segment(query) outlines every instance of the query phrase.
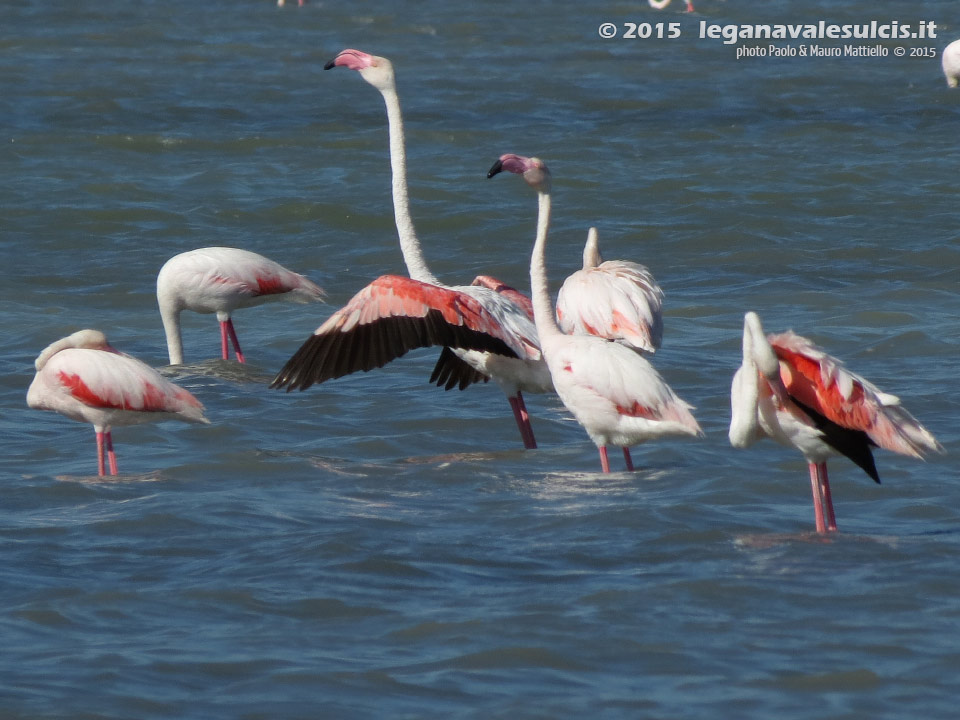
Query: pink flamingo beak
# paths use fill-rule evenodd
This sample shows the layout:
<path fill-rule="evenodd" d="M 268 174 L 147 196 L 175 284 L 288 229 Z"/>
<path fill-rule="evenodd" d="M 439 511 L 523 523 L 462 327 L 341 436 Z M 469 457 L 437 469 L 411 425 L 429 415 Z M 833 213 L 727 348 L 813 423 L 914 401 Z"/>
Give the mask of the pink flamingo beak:
<path fill-rule="evenodd" d="M 513 154 L 504 154 L 493 165 L 487 175 L 488 179 L 503 171 L 507 171 L 517 174 L 522 174 L 533 167 L 529 158 L 527 158 Z"/>
<path fill-rule="evenodd" d="M 373 66 L 373 57 L 367 53 L 353 49 L 345 49 L 338 54 L 334 59 L 325 64 L 324 69 L 328 70 L 334 67 L 345 67 L 349 69 L 358 71 Z"/>

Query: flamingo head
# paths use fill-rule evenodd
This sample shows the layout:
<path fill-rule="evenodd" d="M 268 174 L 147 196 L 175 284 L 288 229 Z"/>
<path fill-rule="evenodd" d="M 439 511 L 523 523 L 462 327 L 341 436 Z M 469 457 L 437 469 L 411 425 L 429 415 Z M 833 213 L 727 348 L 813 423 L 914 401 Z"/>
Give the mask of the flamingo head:
<path fill-rule="evenodd" d="M 43 350 L 35 361 L 36 370 L 40 371 L 51 357 L 62 350 L 71 349 L 91 349 L 120 354 L 116 349 L 110 346 L 104 333 L 98 330 L 84 329 L 74 333 L 53 343 Z"/>
<path fill-rule="evenodd" d="M 323 67 L 327 70 L 336 67 L 345 67 L 349 69 L 358 71 L 363 78 L 370 84 L 382 91 L 395 89 L 395 83 L 394 72 L 392 64 L 387 58 L 371 55 L 362 51 L 348 48 L 342 51 Z"/>
<path fill-rule="evenodd" d="M 70 343 L 70 347 L 89 349 L 108 350 L 114 350 L 109 344 L 106 335 L 99 330 L 85 329 L 76 332 L 66 338 Z"/>
<path fill-rule="evenodd" d="M 488 179 L 503 171 L 507 171 L 521 175 L 527 184 L 539 192 L 549 192 L 551 183 L 551 174 L 545 163 L 541 160 L 534 157 L 530 158 L 513 154 L 504 154 L 493 165 L 487 175 Z"/>

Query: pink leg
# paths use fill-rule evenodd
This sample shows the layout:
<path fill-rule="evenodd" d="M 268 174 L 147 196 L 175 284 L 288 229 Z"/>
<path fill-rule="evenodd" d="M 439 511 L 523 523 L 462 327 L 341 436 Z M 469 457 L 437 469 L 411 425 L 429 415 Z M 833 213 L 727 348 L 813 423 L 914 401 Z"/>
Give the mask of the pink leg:
<path fill-rule="evenodd" d="M 600 456 L 602 472 L 609 473 L 610 469 L 608 455 L 606 446 L 601 446 L 598 448 Z"/>
<path fill-rule="evenodd" d="M 686 3 L 686 11 L 687 13 L 691 13 L 695 12 L 695 10 L 691 0 L 687 0 Z"/>
<path fill-rule="evenodd" d="M 826 528 L 824 518 L 823 498 L 818 466 L 814 463 L 808 463 L 814 505 L 816 529 L 817 533 L 826 533 Z"/>
<path fill-rule="evenodd" d="M 524 445 L 525 449 L 535 449 L 537 446 L 527 410 L 521 393 L 518 391 L 516 396 L 508 397 L 509 402 L 514 414 Z"/>
<path fill-rule="evenodd" d="M 98 472 L 99 476 L 105 476 L 104 447 L 104 433 L 97 430 L 96 435 L 98 467 Z"/>
<path fill-rule="evenodd" d="M 820 478 L 821 494 L 824 506 L 825 522 L 827 531 L 837 531 L 837 528 L 827 470 L 826 462 L 823 462 L 818 465 L 818 470 Z"/>
<path fill-rule="evenodd" d="M 625 461 L 627 471 L 634 472 L 634 468 L 629 448 L 625 446 L 622 448 Z"/>
<path fill-rule="evenodd" d="M 118 469 L 116 457 L 113 447 L 112 440 L 112 435 L 110 431 L 106 431 L 104 435 L 105 445 L 109 461 L 110 473 L 112 475 L 118 475 Z"/>
<path fill-rule="evenodd" d="M 229 359 L 228 336 L 235 350 L 237 361 L 241 363 L 245 362 L 231 318 L 225 321 L 221 322 L 222 356 L 224 360 Z"/>
<path fill-rule="evenodd" d="M 228 332 L 226 326 L 226 321 L 220 322 L 221 338 L 221 357 L 225 360 L 229 359 L 229 355 Z"/>

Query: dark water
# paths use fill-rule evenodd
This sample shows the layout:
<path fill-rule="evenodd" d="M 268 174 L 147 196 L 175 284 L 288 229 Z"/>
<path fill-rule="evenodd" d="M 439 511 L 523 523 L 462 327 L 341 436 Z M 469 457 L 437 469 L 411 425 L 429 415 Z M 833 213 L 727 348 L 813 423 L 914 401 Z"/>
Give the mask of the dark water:
<path fill-rule="evenodd" d="M 960 647 L 960 496 L 956 394 L 960 253 L 957 192 L 959 93 L 947 91 L 937 57 L 883 57 L 735 59 L 736 46 L 698 36 L 699 23 L 935 21 L 940 36 L 898 45 L 938 50 L 960 35 L 954 2 L 700 2 L 693 18 L 637 3 L 317 3 L 279 9 L 271 2 L 103 2 L 7 4 L 0 11 L 0 249 L 5 266 L 0 293 L 6 340 L 0 359 L 3 495 L 0 505 L 0 716 L 14 718 L 246 718 L 449 717 L 476 718 L 953 718 Z M 502 395 L 493 385 L 447 393 L 426 384 L 436 352 L 419 351 L 381 370 L 290 395 L 265 389 L 273 373 L 328 314 L 374 276 L 403 270 L 392 225 L 384 111 L 380 96 L 350 71 L 322 72 L 323 62 L 348 45 L 393 59 L 406 117 L 415 219 L 434 273 L 455 284 L 484 271 L 525 288 L 536 201 L 518 181 L 484 175 L 504 151 L 541 156 L 554 170 L 554 224 L 548 253 L 554 287 L 578 264 L 587 226 L 597 224 L 606 256 L 643 261 L 667 293 L 664 346 L 655 363 L 677 392 L 695 405 L 706 439 L 657 443 L 635 451 L 638 472 L 600 476 L 595 449 L 554 397 L 528 397 L 540 450 L 524 452 Z M 114 345 L 160 367 L 167 360 L 153 286 L 158 267 L 178 252 L 209 244 L 251 248 L 308 275 L 329 290 L 330 306 L 270 305 L 239 312 L 236 321 L 250 363 L 243 367 L 213 359 L 219 342 L 213 317 L 185 315 L 187 366 L 167 372 L 206 403 L 211 426 L 168 424 L 118 429 L 119 480 L 97 480 L 91 429 L 24 406 L 34 358 L 46 344 L 84 326 L 104 329 Z M 925 463 L 880 452 L 881 487 L 844 460 L 831 465 L 840 535 L 816 538 L 803 458 L 771 443 L 736 452 L 726 444 L 729 381 L 738 363 L 743 312 L 758 310 L 770 331 L 794 327 L 903 400 L 948 449 Z M 602 39 L 597 27 L 605 22 L 680 22 L 680 39 Z"/>

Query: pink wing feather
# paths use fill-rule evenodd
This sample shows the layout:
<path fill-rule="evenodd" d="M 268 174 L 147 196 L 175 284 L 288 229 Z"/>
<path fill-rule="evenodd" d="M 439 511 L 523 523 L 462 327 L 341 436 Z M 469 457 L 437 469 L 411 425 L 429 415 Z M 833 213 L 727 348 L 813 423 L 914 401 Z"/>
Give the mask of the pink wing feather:
<path fill-rule="evenodd" d="M 557 316 L 560 327 L 567 334 L 593 335 L 622 341 L 627 345 L 646 352 L 655 352 L 660 346 L 663 331 L 662 316 L 663 292 L 645 266 L 626 261 L 606 261 L 596 267 L 579 270 L 568 277 L 560 289 L 557 299 Z"/>
<path fill-rule="evenodd" d="M 845 369 L 840 361 L 824 352 L 807 339 L 791 332 L 767 336 L 780 362 L 780 375 L 788 394 L 833 422 L 846 428 L 865 432 L 878 446 L 897 453 L 919 458 L 927 451 L 942 451 L 942 446 L 912 415 L 899 405 L 899 400 L 894 396 L 886 394 L 864 378 Z"/>
<path fill-rule="evenodd" d="M 89 349 L 67 349 L 55 355 L 44 369 L 48 376 L 56 379 L 62 390 L 79 402 L 93 408 L 149 412 L 179 413 L 202 409 L 202 405 L 191 393 L 167 380 L 154 370 L 140 361 L 120 353 Z"/>

